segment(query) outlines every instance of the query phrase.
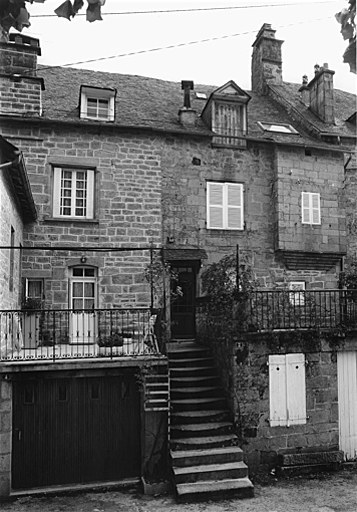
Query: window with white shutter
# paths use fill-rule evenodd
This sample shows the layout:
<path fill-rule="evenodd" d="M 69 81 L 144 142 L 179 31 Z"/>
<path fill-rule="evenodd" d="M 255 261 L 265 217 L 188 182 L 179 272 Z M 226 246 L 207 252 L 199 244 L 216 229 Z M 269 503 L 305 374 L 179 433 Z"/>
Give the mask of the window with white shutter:
<path fill-rule="evenodd" d="M 207 228 L 210 229 L 243 230 L 243 185 L 235 183 L 211 182 L 207 182 Z"/>
<path fill-rule="evenodd" d="M 317 225 L 321 224 L 320 201 L 320 193 L 302 192 L 301 200 L 302 216 L 302 223 L 305 224 Z"/>
<path fill-rule="evenodd" d="M 288 426 L 306 423 L 306 394 L 305 371 L 305 358 L 304 354 L 298 353 L 294 354 L 278 355 L 273 355 L 269 356 L 269 384 L 270 406 L 270 426 Z"/>
<path fill-rule="evenodd" d="M 94 170 L 83 169 L 63 168 L 55 167 L 53 175 L 53 217 L 62 218 L 94 219 Z"/>

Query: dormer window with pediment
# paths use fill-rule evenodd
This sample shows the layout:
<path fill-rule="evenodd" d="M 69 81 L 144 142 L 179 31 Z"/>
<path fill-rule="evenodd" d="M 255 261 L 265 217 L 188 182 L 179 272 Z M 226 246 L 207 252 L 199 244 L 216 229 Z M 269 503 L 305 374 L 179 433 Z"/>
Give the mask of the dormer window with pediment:
<path fill-rule="evenodd" d="M 115 109 L 115 103 L 116 89 L 88 86 L 81 86 L 80 95 L 80 118 L 85 119 L 103 121 L 114 121 Z"/>
<path fill-rule="evenodd" d="M 231 146 L 245 146 L 245 137 L 247 133 L 247 104 L 251 98 L 246 92 L 240 89 L 232 80 L 212 93 L 202 113 L 202 118 L 205 122 L 215 134 L 213 141 L 214 145 Z"/>

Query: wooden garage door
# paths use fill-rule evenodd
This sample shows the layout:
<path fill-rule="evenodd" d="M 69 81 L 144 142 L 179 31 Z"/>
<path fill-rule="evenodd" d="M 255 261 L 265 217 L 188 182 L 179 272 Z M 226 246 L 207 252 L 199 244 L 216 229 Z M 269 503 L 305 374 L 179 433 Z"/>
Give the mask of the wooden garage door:
<path fill-rule="evenodd" d="M 12 488 L 16 489 L 75 483 L 116 480 L 140 475 L 140 405 L 138 388 L 133 375 L 115 376 L 50 378 L 39 377 L 15 381 L 13 389 L 13 435 Z"/>

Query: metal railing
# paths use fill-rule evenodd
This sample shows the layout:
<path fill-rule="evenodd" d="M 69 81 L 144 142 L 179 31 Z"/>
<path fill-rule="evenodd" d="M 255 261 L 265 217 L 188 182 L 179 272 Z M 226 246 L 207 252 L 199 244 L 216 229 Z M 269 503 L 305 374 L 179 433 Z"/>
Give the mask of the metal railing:
<path fill-rule="evenodd" d="M 17 360 L 62 359 L 127 356 L 150 355 L 159 355 L 159 351 L 157 338 L 158 330 L 155 325 L 157 318 L 148 307 L 131 309 L 55 310 L 0 310 L 0 361 Z"/>

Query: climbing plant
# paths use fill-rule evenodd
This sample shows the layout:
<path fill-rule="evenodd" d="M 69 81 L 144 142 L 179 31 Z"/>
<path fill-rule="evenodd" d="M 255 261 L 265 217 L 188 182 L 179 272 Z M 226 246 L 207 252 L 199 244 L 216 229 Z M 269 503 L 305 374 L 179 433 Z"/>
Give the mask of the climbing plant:
<path fill-rule="evenodd" d="M 341 24 L 341 33 L 344 40 L 348 40 L 349 43 L 344 53 L 343 57 L 343 61 L 349 64 L 351 72 L 356 73 L 356 27 L 355 23 L 356 7 L 356 0 L 348 0 L 348 6 L 335 15 L 337 22 Z"/>

